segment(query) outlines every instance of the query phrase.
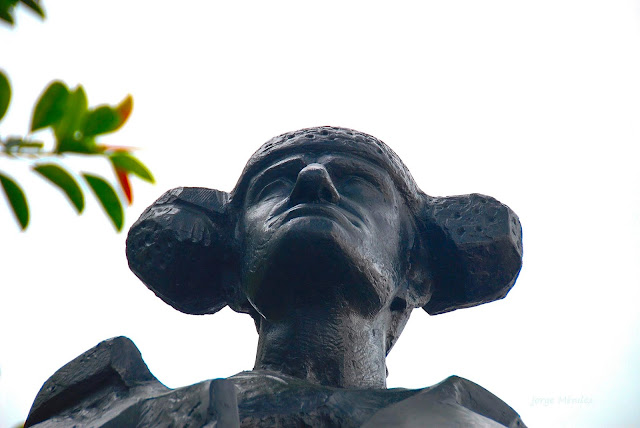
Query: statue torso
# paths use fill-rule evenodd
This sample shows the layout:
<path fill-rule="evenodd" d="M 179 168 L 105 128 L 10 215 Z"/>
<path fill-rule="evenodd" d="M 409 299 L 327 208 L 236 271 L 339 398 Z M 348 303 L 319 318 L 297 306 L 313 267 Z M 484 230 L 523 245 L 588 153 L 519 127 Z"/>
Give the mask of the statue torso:
<path fill-rule="evenodd" d="M 209 380 L 173 390 L 164 386 L 150 374 L 135 345 L 127 338 L 116 338 L 101 343 L 64 366 L 45 383 L 34 403 L 26 425 L 44 428 L 77 426 L 88 427 L 293 427 L 374 427 L 397 426 L 403 427 L 446 426 L 524 427 L 517 413 L 494 395 L 468 380 L 453 376 L 434 386 L 418 390 L 396 389 L 347 389 L 327 387 L 274 372 L 262 370 L 243 372 L 229 378 Z"/>

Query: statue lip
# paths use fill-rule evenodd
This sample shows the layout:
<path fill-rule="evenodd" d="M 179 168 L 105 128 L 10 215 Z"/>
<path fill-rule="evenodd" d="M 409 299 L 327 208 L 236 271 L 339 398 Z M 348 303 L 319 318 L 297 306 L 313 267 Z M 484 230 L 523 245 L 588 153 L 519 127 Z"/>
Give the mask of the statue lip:
<path fill-rule="evenodd" d="M 345 225 L 351 225 L 361 229 L 363 223 L 352 214 L 339 207 L 334 204 L 322 203 L 303 203 L 294 206 L 280 215 L 281 219 L 281 225 L 293 219 L 303 217 L 320 217 L 329 219 Z"/>

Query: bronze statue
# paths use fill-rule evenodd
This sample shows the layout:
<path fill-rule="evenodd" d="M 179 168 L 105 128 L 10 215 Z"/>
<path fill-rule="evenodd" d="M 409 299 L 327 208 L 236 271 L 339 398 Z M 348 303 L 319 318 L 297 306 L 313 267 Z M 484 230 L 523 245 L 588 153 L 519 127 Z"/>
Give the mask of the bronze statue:
<path fill-rule="evenodd" d="M 126 243 L 130 268 L 156 295 L 178 310 L 192 314 L 213 314 L 225 306 L 252 316 L 260 337 L 254 369 L 225 379 L 212 380 L 170 391 L 151 375 L 132 342 L 122 337 L 103 342 L 61 369 L 44 384 L 30 412 L 27 426 L 65 426 L 69 424 L 104 426 L 275 426 L 287 427 L 388 426 L 524 426 L 516 412 L 492 394 L 469 381 L 453 376 L 437 385 L 420 390 L 386 389 L 386 357 L 415 308 L 422 307 L 432 315 L 502 299 L 515 283 L 522 261 L 521 230 L 517 216 L 506 206 L 489 197 L 477 194 L 441 198 L 428 196 L 419 189 L 406 167 L 392 150 L 372 136 L 343 128 L 321 127 L 290 132 L 268 141 L 252 156 L 231 193 L 202 188 L 179 188 L 167 192 L 145 211 L 131 229 Z"/>

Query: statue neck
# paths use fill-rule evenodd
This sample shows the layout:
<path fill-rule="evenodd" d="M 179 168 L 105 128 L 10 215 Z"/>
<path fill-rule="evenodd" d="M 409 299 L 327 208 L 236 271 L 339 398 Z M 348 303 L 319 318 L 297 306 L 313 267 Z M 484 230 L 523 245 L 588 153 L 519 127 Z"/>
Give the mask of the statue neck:
<path fill-rule="evenodd" d="M 254 369 L 271 370 L 326 386 L 356 389 L 386 388 L 385 341 L 388 314 L 383 311 L 371 320 L 354 313 L 347 308 L 342 311 L 326 308 L 307 309 L 296 311 L 287 318 L 277 321 L 261 320 L 257 355 Z"/>

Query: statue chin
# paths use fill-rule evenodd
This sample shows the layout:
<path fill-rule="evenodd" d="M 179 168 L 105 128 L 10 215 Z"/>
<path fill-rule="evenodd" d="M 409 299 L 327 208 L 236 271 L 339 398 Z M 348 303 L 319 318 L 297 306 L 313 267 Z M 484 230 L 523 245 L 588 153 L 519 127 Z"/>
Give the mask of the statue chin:
<path fill-rule="evenodd" d="M 301 310 L 322 306 L 351 307 L 363 316 L 374 316 L 383 306 L 391 294 L 393 281 L 390 274 L 380 267 L 381 263 L 372 263 L 370 252 L 364 242 L 357 240 L 340 225 L 325 217 L 295 218 L 282 226 L 260 250 L 246 252 L 244 272 L 248 273 L 243 279 L 245 292 L 254 308 L 267 319 L 278 320 L 288 315 L 292 309 Z"/>

